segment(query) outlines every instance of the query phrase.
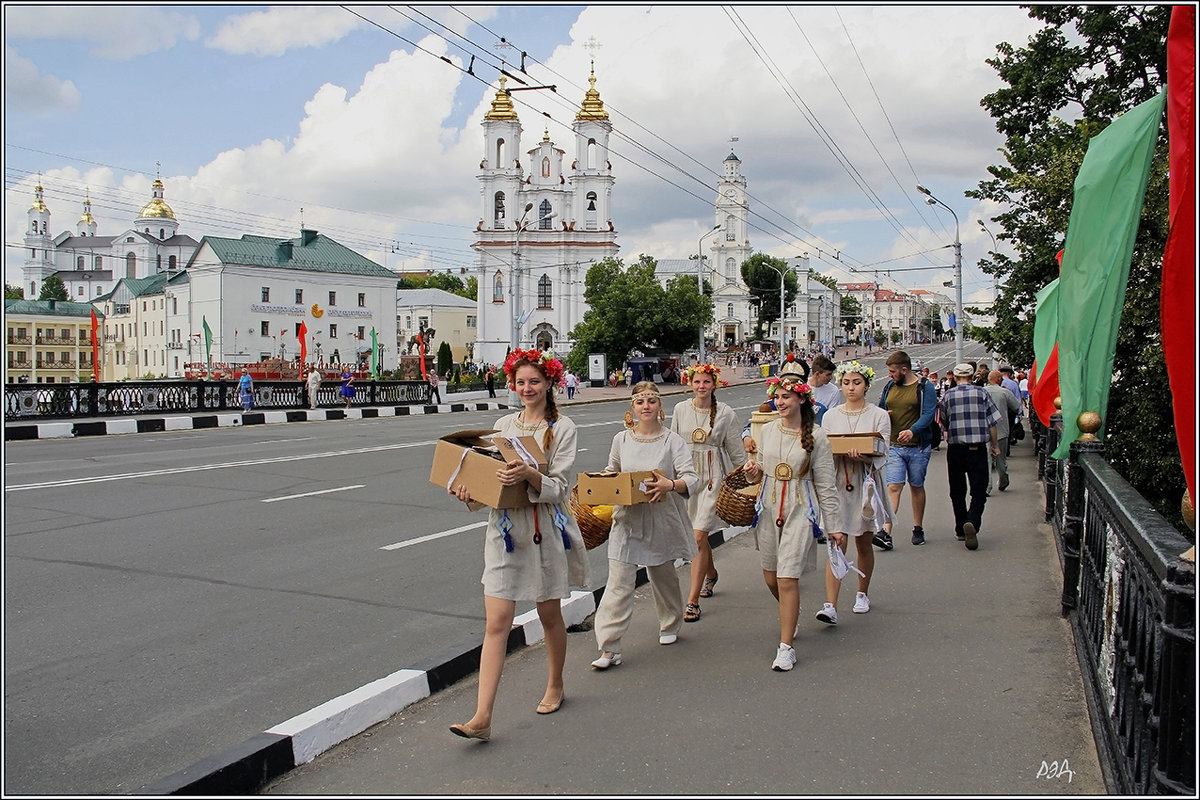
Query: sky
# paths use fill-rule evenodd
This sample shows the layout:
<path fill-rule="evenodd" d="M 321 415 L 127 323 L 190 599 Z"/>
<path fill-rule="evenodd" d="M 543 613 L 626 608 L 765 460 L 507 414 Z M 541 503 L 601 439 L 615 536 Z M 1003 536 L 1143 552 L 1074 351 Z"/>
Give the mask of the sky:
<path fill-rule="evenodd" d="M 735 152 L 747 179 L 753 250 L 784 258 L 808 253 L 812 268 L 841 280 L 883 279 L 949 294 L 957 215 L 967 305 L 991 305 L 994 280 L 976 267 L 991 249 L 1011 253 L 992 217 L 1004 209 L 965 197 L 1002 159 L 1002 139 L 979 100 L 1003 85 L 986 61 L 1003 41 L 1020 48 L 1039 27 L 1017 5 L 664 5 L 257 6 L 241 5 L 4 6 L 5 283 L 19 283 L 27 213 L 39 175 L 55 233 L 74 229 L 87 195 L 102 236 L 129 229 L 157 176 L 186 235 L 297 237 L 301 226 L 316 229 L 393 270 L 458 269 L 472 264 L 473 231 L 483 213 L 476 171 L 484 152 L 481 122 L 495 95 L 501 66 L 531 86 L 556 86 L 512 94 L 523 127 L 522 148 L 529 149 L 545 134 L 574 158 L 570 125 L 585 94 L 593 62 L 598 91 L 612 120 L 613 218 L 622 260 L 687 258 L 713 224 L 716 186 L 725 156 Z M 925 205 L 919 182 L 948 207 Z"/>

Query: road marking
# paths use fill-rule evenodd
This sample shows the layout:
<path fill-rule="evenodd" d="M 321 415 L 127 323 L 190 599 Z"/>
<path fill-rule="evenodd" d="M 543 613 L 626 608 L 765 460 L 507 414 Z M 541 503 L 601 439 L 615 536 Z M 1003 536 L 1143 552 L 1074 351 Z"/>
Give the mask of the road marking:
<path fill-rule="evenodd" d="M 411 540 L 395 543 L 381 547 L 380 550 L 394 550 L 428 541 L 444 538 L 449 536 L 468 531 L 486 527 L 488 523 L 485 521 L 467 525 L 441 532 L 428 535 Z"/>
<path fill-rule="evenodd" d="M 222 469 L 233 467 L 252 466 L 352 455 L 432 445 L 436 440 L 368 447 L 309 454 L 301 454 L 260 459 L 237 461 L 128 473 L 35 483 L 11 486 L 5 486 L 5 492 L 10 492 L 63 487 L 186 473 Z"/>
<path fill-rule="evenodd" d="M 260 502 L 269 503 L 319 495 L 355 489 L 364 487 L 366 485 L 358 484 L 348 486 L 309 492 L 273 498 L 264 499 Z"/>

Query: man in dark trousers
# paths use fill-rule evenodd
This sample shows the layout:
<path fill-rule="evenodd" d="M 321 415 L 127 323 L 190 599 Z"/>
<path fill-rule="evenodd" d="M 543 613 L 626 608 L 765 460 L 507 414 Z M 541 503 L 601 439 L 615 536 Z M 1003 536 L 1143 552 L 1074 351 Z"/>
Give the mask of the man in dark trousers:
<path fill-rule="evenodd" d="M 983 512 L 986 501 L 989 472 L 989 453 L 993 458 L 1000 454 L 997 426 L 1002 415 L 986 390 L 973 384 L 975 372 L 969 364 L 959 363 L 953 370 L 955 385 L 945 392 L 939 404 L 940 418 L 946 432 L 946 462 L 950 495 L 955 521 L 956 538 L 964 542 L 967 550 L 976 550 Z M 970 502 L 969 507 L 966 498 L 969 484 Z"/>

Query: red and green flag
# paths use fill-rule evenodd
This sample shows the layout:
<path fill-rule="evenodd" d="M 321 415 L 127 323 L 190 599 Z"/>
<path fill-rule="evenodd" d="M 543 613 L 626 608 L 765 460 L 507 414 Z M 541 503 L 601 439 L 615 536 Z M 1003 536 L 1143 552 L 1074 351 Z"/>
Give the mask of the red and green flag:
<path fill-rule="evenodd" d="M 98 320 L 94 310 L 91 310 L 91 338 L 93 370 L 93 377 L 95 381 L 100 382 L 100 372 L 98 338 Z"/>
<path fill-rule="evenodd" d="M 212 358 L 211 354 L 212 332 L 207 322 L 205 317 L 202 316 L 202 326 L 204 342 L 206 354 L 206 359 L 208 374 L 211 375 L 212 371 Z"/>
<path fill-rule="evenodd" d="M 1118 329 L 1132 255 L 1151 162 L 1165 105 L 1165 93 L 1160 93 L 1117 118 L 1105 130 L 1091 140 L 1076 179 L 1061 272 L 1058 334 L 1059 378 L 1062 399 L 1063 439 L 1053 456 L 1060 459 L 1068 457 L 1071 443 L 1079 437 L 1077 418 L 1083 411 L 1096 411 L 1105 420 Z"/>
<path fill-rule="evenodd" d="M 1195 124 L 1195 7 L 1178 5 L 1173 8 L 1167 39 L 1167 115 L 1169 146 L 1169 230 L 1164 252 L 1160 305 L 1163 349 L 1172 396 L 1175 431 L 1189 495 L 1195 502 L 1196 442 L 1195 400 L 1196 392 L 1195 290 L 1196 239 Z"/>
<path fill-rule="evenodd" d="M 1059 305 L 1058 287 L 1061 279 L 1057 278 L 1037 293 L 1036 300 L 1033 341 L 1035 359 L 1031 369 L 1030 388 L 1030 403 L 1042 424 L 1049 427 L 1051 415 L 1055 412 L 1053 401 L 1059 394 L 1057 336 Z"/>

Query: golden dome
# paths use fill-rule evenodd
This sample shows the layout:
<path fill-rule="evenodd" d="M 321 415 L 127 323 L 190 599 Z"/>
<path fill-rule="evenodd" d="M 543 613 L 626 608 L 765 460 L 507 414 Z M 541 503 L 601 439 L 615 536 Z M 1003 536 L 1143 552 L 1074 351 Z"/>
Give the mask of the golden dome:
<path fill-rule="evenodd" d="M 593 64 L 589 82 L 590 88 L 586 93 L 581 109 L 576 116 L 576 120 L 608 120 L 609 116 L 604 107 L 598 91 L 594 88 L 596 80 Z"/>
<path fill-rule="evenodd" d="M 152 186 L 155 195 L 152 200 L 142 208 L 138 218 L 166 218 L 175 219 L 175 215 L 170 207 L 161 197 L 164 187 L 161 179 L 156 178 Z"/>
<path fill-rule="evenodd" d="M 79 219 L 79 223 L 90 225 L 96 224 L 94 218 L 91 213 L 90 195 L 85 194 L 84 209 L 83 213 Z"/>
<path fill-rule="evenodd" d="M 511 100 L 511 96 L 506 87 L 507 77 L 502 75 L 500 78 L 500 87 L 489 111 L 485 116 L 485 119 L 492 120 L 517 120 L 517 115 Z"/>
<path fill-rule="evenodd" d="M 39 183 L 35 189 L 35 199 L 30 208 L 30 210 L 41 212 L 48 212 L 48 209 L 43 200 L 43 188 Z"/>

